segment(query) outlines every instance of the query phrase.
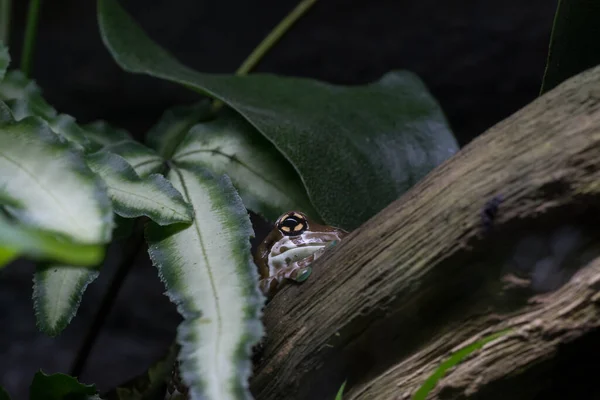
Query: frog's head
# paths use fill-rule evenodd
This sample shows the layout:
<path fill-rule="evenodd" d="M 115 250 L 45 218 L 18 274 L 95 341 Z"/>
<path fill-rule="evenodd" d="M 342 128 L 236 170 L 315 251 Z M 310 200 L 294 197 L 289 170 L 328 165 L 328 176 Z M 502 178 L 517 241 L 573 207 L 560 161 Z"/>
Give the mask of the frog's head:
<path fill-rule="evenodd" d="M 290 211 L 279 217 L 273 229 L 260 245 L 255 256 L 255 261 L 259 268 L 261 279 L 276 278 L 279 283 L 284 277 L 299 282 L 304 281 L 309 275 L 311 270 L 307 266 L 327 248 L 334 245 L 348 233 L 344 230 L 330 226 L 322 225 L 309 219 L 306 215 L 298 211 Z"/>

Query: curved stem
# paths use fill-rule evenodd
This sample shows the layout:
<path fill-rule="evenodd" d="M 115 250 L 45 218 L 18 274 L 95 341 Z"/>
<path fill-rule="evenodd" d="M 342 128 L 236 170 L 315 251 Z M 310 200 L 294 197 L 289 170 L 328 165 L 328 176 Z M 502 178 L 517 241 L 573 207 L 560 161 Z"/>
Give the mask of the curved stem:
<path fill-rule="evenodd" d="M 10 33 L 11 6 L 12 0 L 0 0 L 0 40 L 6 47 L 8 44 Z"/>
<path fill-rule="evenodd" d="M 318 0 L 302 0 L 262 41 L 251 53 L 237 70 L 235 74 L 239 76 L 245 75 L 256 66 L 265 55 L 281 38 L 284 34 L 288 32 L 292 25 L 298 21 L 311 7 Z"/>
<path fill-rule="evenodd" d="M 316 2 L 318 0 L 302 0 L 260 43 L 250 54 L 244 61 L 240 67 L 236 70 L 235 75 L 240 76 L 247 75 L 260 61 L 266 54 L 281 38 L 284 34 L 288 32 L 292 25 L 298 21 Z M 210 110 L 215 113 L 221 108 L 223 104 L 221 100 L 215 99 Z"/>
<path fill-rule="evenodd" d="M 26 27 L 26 29 L 20 66 L 23 73 L 28 77 L 30 76 L 33 60 L 33 56 L 37 33 L 37 29 L 38 25 L 41 6 L 41 0 L 30 0 L 29 5 Z"/>

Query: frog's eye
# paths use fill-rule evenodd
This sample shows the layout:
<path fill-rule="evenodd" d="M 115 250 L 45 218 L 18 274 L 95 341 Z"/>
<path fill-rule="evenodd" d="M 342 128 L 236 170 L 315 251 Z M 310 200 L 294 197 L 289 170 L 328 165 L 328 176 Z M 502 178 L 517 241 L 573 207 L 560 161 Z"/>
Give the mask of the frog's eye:
<path fill-rule="evenodd" d="M 286 236 L 290 236 L 299 235 L 303 233 L 308 228 L 308 224 L 306 218 L 300 214 L 294 212 L 286 215 L 279 220 L 277 224 L 277 228 Z"/>

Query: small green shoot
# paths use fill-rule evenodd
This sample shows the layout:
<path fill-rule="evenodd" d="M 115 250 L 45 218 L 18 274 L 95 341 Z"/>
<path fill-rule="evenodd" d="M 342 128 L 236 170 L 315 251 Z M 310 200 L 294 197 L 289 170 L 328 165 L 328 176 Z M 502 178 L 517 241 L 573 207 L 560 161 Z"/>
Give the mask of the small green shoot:
<path fill-rule="evenodd" d="M 465 347 L 457 351 L 453 354 L 436 369 L 433 373 L 415 393 L 412 398 L 412 400 L 425 400 L 430 392 L 441 378 L 445 375 L 446 371 L 452 367 L 458 364 L 469 355 L 475 351 L 481 348 L 486 344 L 510 332 L 511 328 L 501 331 L 485 337 L 480 340 Z"/>
<path fill-rule="evenodd" d="M 344 381 L 340 388 L 339 389 L 335 398 L 335 400 L 342 400 L 342 396 L 346 385 L 347 381 Z"/>

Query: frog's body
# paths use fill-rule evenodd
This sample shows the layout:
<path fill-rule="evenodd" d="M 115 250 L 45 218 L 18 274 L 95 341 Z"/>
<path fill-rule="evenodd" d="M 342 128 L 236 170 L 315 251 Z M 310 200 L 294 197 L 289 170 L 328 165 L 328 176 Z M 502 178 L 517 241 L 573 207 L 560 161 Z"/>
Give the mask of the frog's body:
<path fill-rule="evenodd" d="M 284 214 L 277 220 L 273 229 L 266 237 L 258 248 L 254 258 L 259 270 L 260 278 L 259 285 L 265 296 L 272 297 L 279 288 L 287 281 L 301 282 L 307 279 L 311 272 L 310 264 L 323 254 L 325 250 L 339 242 L 348 232 L 341 229 L 316 223 L 302 213 L 295 211 L 291 211 Z"/>
<path fill-rule="evenodd" d="M 311 272 L 310 264 L 323 254 L 325 250 L 339 242 L 348 233 L 341 229 L 316 223 L 302 213 L 295 211 L 291 211 L 284 214 L 276 221 L 273 229 L 259 246 L 254 257 L 260 276 L 259 287 L 267 298 L 271 298 L 287 281 L 302 282 L 307 279 Z M 182 381 L 179 372 L 179 361 L 176 361 L 172 371 L 172 375 L 167 390 L 165 400 L 187 400 L 189 396 L 188 389 Z"/>

